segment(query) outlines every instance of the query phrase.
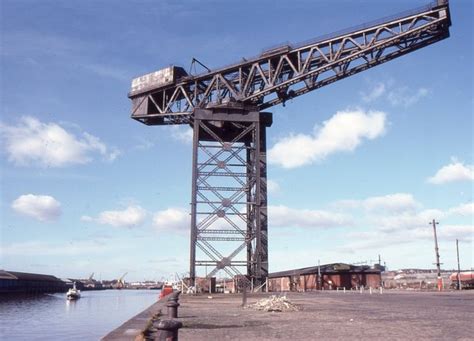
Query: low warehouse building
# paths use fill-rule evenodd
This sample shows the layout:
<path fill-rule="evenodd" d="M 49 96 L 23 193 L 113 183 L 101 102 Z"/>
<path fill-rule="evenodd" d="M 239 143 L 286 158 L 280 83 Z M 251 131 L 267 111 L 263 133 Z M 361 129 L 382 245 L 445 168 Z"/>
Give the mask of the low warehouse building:
<path fill-rule="evenodd" d="M 11 293 L 42 293 L 63 292 L 67 291 L 67 284 L 63 281 L 54 276 L 50 275 L 39 274 L 18 272 L 0 270 L 0 294 Z"/>
<path fill-rule="evenodd" d="M 381 275 L 382 267 L 378 266 L 371 267 L 369 266 L 358 266 L 341 263 L 333 263 L 324 265 L 271 273 L 268 277 L 268 291 L 297 291 L 320 290 L 336 290 L 337 288 L 354 289 L 362 287 L 378 288 L 381 283 Z M 320 278 L 317 277 L 320 272 Z"/>

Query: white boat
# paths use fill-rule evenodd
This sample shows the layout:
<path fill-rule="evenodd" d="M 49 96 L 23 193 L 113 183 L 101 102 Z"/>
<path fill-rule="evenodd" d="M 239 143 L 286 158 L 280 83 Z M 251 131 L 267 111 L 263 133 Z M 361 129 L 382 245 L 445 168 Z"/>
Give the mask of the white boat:
<path fill-rule="evenodd" d="M 76 300 L 80 298 L 81 296 L 80 289 L 79 291 L 76 287 L 76 283 L 74 281 L 73 285 L 73 288 L 70 288 L 67 293 L 67 295 L 66 295 L 68 300 Z"/>

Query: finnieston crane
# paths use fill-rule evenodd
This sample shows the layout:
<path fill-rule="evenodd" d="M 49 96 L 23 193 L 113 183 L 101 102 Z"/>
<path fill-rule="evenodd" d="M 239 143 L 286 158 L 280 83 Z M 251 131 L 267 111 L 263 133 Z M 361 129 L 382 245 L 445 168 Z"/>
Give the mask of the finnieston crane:
<path fill-rule="evenodd" d="M 293 45 L 281 45 L 264 51 L 259 55 L 228 66 L 195 75 L 189 74 L 181 67 L 173 66 L 133 79 L 129 97 L 132 101 L 132 118 L 147 125 L 166 125 L 189 124 L 193 129 L 193 160 L 192 183 L 190 259 L 190 273 L 191 285 L 195 284 L 196 266 L 212 266 L 206 277 L 213 277 L 220 269 L 232 277 L 242 274 L 238 267 L 246 267 L 246 275 L 254 286 L 263 286 L 268 274 L 266 130 L 272 123 L 272 114 L 263 110 L 304 94 L 432 44 L 448 37 L 451 23 L 448 0 L 437 0 L 414 10 Z"/>

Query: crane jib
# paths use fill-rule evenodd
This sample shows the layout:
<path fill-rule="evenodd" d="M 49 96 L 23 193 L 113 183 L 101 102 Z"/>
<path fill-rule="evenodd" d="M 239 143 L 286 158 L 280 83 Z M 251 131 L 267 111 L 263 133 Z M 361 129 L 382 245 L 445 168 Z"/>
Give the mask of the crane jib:
<path fill-rule="evenodd" d="M 258 56 L 231 65 L 194 76 L 188 74 L 182 67 L 172 66 L 133 79 L 130 95 L 132 102 L 132 117 L 148 125 L 187 124 L 194 109 L 199 108 L 204 109 L 236 102 L 254 106 L 261 110 L 283 103 L 288 100 L 416 50 L 441 40 L 449 36 L 450 17 L 448 0 L 439 0 L 421 8 L 333 34 L 324 36 L 296 45 L 285 44 L 266 49 Z"/>

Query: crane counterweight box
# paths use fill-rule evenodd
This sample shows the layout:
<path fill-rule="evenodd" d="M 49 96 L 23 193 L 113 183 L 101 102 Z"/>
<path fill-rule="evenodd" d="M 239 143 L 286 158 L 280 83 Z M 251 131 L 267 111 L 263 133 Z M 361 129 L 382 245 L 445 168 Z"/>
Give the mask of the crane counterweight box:
<path fill-rule="evenodd" d="M 150 73 L 141 76 L 133 79 L 132 81 L 130 94 L 131 96 L 138 95 L 142 93 L 168 85 L 175 83 L 178 78 L 184 77 L 188 75 L 186 71 L 181 67 L 173 66 L 169 66 L 169 67 Z"/>

